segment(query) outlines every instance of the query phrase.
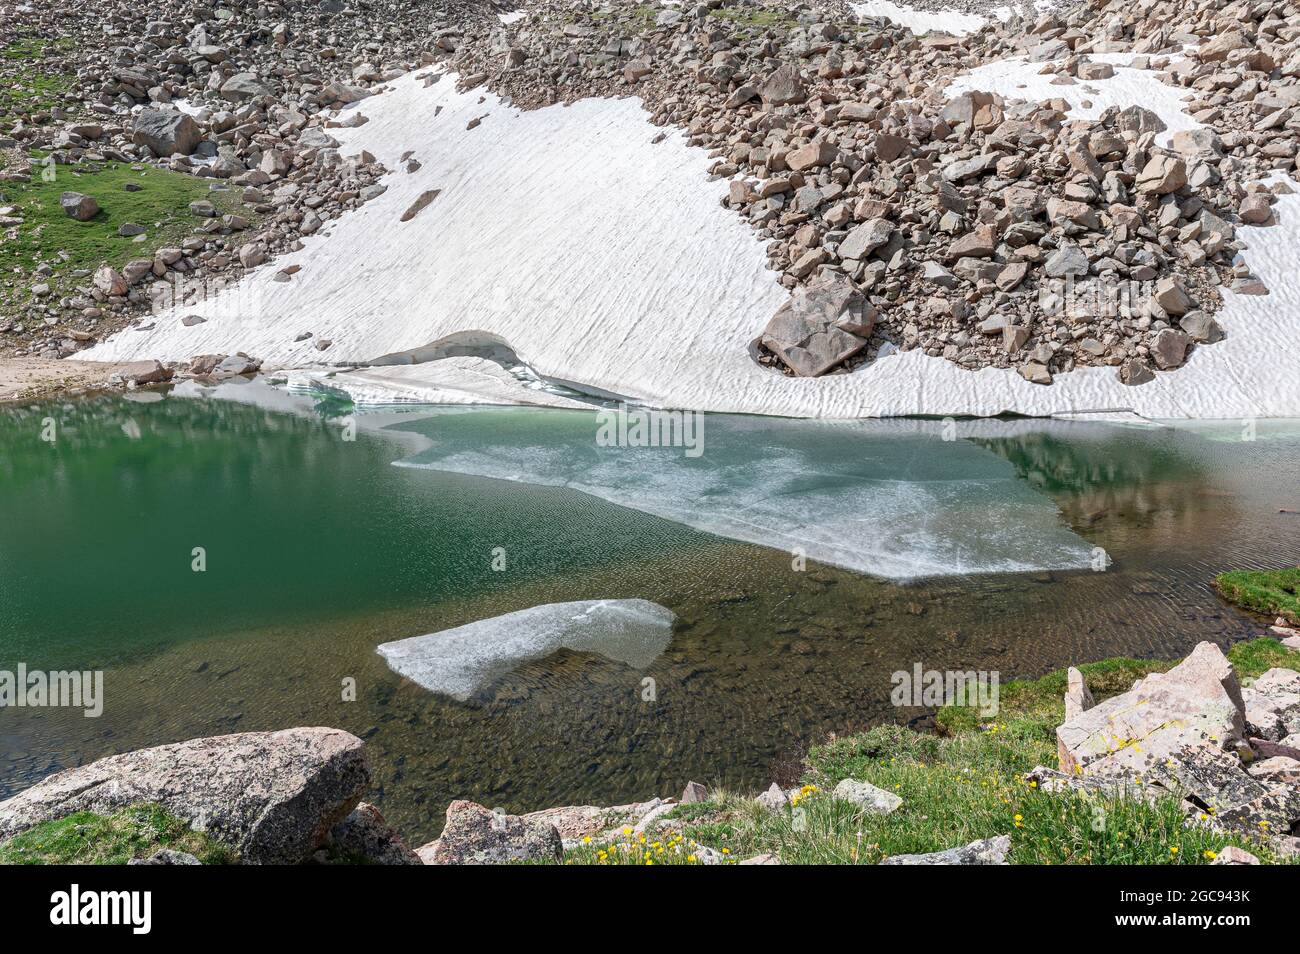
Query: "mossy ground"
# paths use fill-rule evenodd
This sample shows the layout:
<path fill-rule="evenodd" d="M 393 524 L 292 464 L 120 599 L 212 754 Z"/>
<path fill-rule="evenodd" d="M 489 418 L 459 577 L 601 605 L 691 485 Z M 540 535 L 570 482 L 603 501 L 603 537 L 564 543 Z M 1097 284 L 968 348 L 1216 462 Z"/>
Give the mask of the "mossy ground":
<path fill-rule="evenodd" d="M 210 189 L 211 180 L 145 165 L 109 161 L 47 166 L 34 156 L 31 182 L 0 184 L 0 204 L 11 205 L 24 220 L 0 246 L 0 274 L 25 297 L 30 286 L 45 280 L 56 294 L 70 284 L 86 284 L 84 279 L 69 281 L 67 275 L 74 269 L 93 270 L 104 262 L 118 268 L 133 258 L 149 258 L 157 248 L 178 244 L 203 221 L 189 211 L 190 202 L 207 198 L 223 212 L 236 211 L 239 203 L 237 192 Z M 59 203 L 61 194 L 72 190 L 94 197 L 101 210 L 86 222 L 67 217 Z M 118 235 L 118 228 L 128 222 L 145 228 L 143 240 Z M 51 264 L 55 273 L 47 278 L 31 274 L 41 264 Z M 127 184 L 139 186 L 138 191 L 128 191 Z"/>
<path fill-rule="evenodd" d="M 69 50 L 71 41 L 64 38 L 52 41 L 45 38 L 32 36 L 14 39 L 0 48 L 0 70 L 4 75 L 4 82 L 0 83 L 0 115 L 29 116 L 47 112 L 59 103 L 71 88 L 74 76 L 56 69 L 50 62 Z"/>
<path fill-rule="evenodd" d="M 1220 574 L 1215 580 L 1215 587 L 1226 599 L 1248 610 L 1271 616 L 1281 616 L 1300 626 L 1300 567 L 1268 571 L 1233 571 Z"/>
<path fill-rule="evenodd" d="M 1004 834 L 1012 836 L 1011 862 L 1022 864 L 1208 864 L 1227 844 L 1241 846 L 1267 861 L 1276 860 L 1266 846 L 1251 839 L 1221 836 L 1198 826 L 1186 827 L 1182 807 L 1172 796 L 1150 803 L 1140 799 L 1044 793 L 1022 777 L 1038 765 L 1056 765 L 1055 728 L 1063 719 L 1064 670 L 1036 680 L 1012 682 L 1002 687 L 998 717 L 991 724 L 969 709 L 945 708 L 938 713 L 939 735 L 888 725 L 812 748 L 806 761 L 803 795 L 793 810 L 770 814 L 749 798 L 716 792 L 709 802 L 678 807 L 673 813 L 678 831 L 624 837 L 614 846 L 586 845 L 565 854 L 568 864 L 697 864 L 696 844 L 715 848 L 734 860 L 772 851 L 785 863 L 874 864 L 891 855 L 937 851 Z M 1124 691 L 1145 674 L 1170 668 L 1175 662 L 1112 659 L 1080 667 L 1098 699 Z M 1241 678 L 1251 678 L 1274 666 L 1300 670 L 1300 656 L 1270 638 L 1234 645 L 1228 654 Z M 842 778 L 862 779 L 902 797 L 903 807 L 886 816 L 863 815 L 828 794 Z"/>
<path fill-rule="evenodd" d="M 192 854 L 205 864 L 228 864 L 236 860 L 235 854 L 228 848 L 202 834 L 193 831 L 183 822 L 171 816 L 157 805 L 143 804 L 130 807 L 107 816 L 84 812 L 39 825 L 0 844 L 0 864 L 66 864 L 123 865 L 136 858 L 147 858 L 164 847 Z"/>

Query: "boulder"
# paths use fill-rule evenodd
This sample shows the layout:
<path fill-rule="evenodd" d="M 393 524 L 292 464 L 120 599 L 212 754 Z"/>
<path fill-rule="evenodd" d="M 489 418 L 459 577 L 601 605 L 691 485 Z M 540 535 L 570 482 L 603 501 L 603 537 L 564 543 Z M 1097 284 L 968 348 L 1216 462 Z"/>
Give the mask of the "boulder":
<path fill-rule="evenodd" d="M 0 841 L 40 824 L 83 811 L 108 814 L 137 803 L 155 803 L 193 828 L 236 849 L 245 863 L 290 864 L 301 862 L 326 841 L 332 827 L 355 808 L 371 779 L 361 740 L 344 731 L 330 728 L 297 728 L 273 732 L 253 732 L 191 740 L 113 756 L 51 776 L 0 804 Z"/>
<path fill-rule="evenodd" d="M 692 781 L 686 784 L 680 803 L 685 804 L 707 802 L 709 799 L 709 793 L 707 787 L 700 783 Z"/>
<path fill-rule="evenodd" d="M 775 781 L 766 791 L 756 797 L 755 801 L 766 810 L 779 813 L 789 805 L 789 800 L 785 793 Z"/>
<path fill-rule="evenodd" d="M 1162 195 L 1173 193 L 1187 185 L 1187 168 L 1183 159 L 1169 155 L 1157 154 L 1150 159 L 1137 176 L 1136 186 L 1139 191 Z"/>
<path fill-rule="evenodd" d="M 1067 722 L 1076 716 L 1094 707 L 1095 701 L 1080 670 L 1074 667 L 1069 667 L 1067 671 L 1067 689 L 1064 700 L 1065 706 L 1065 718 Z"/>
<path fill-rule="evenodd" d="M 603 839 L 626 828 L 643 829 L 647 823 L 672 810 L 676 805 L 670 800 L 655 798 L 649 801 L 609 807 L 585 805 L 556 807 L 532 812 L 519 816 L 527 823 L 545 824 L 555 827 L 564 843 L 577 842 L 586 837 Z"/>
<path fill-rule="evenodd" d="M 388 824 L 379 809 L 369 803 L 361 802 L 350 814 L 331 829 L 330 840 L 343 853 L 353 859 L 357 859 L 370 864 L 393 865 L 419 865 L 423 863 L 417 854 L 405 844 L 399 833 Z"/>
<path fill-rule="evenodd" d="M 161 849 L 146 859 L 134 858 L 128 861 L 128 866 L 143 865 L 147 866 L 170 865 L 185 865 L 190 866 L 203 864 L 194 855 L 184 852 L 171 849 Z"/>
<path fill-rule="evenodd" d="M 1272 741 L 1279 741 L 1294 733 L 1300 732 L 1300 672 L 1288 669 L 1274 668 L 1267 671 L 1242 691 L 1246 722 L 1253 735 Z"/>
<path fill-rule="evenodd" d="M 271 95 L 271 91 L 251 73 L 244 72 L 234 74 L 224 81 L 220 87 L 220 95 L 229 102 L 244 102 Z"/>
<path fill-rule="evenodd" d="M 177 154 L 190 155 L 202 139 L 201 129 L 191 116 L 180 111 L 149 108 L 141 111 L 136 117 L 133 138 L 134 144 L 148 147 L 156 156 L 167 157 Z"/>
<path fill-rule="evenodd" d="M 798 288 L 773 316 L 761 336 L 762 344 L 780 357 L 796 375 L 809 377 L 823 374 L 858 352 L 865 346 L 874 326 L 876 311 L 842 273 L 832 272 L 812 284 Z"/>
<path fill-rule="evenodd" d="M 127 294 L 129 288 L 127 280 L 120 272 L 105 264 L 100 266 L 92 276 L 92 282 L 95 288 L 107 297 L 119 297 Z"/>
<path fill-rule="evenodd" d="M 1259 865 L 1260 861 L 1256 856 L 1238 847 L 1229 845 L 1218 852 L 1211 864 L 1216 865 Z"/>
<path fill-rule="evenodd" d="M 563 851 L 560 833 L 554 825 L 493 811 L 468 800 L 455 800 L 448 806 L 443 834 L 435 841 L 424 846 L 416 851 L 426 864 L 489 864 L 519 861 L 559 860 Z"/>
<path fill-rule="evenodd" d="M 1158 368 L 1165 370 L 1176 368 L 1182 365 L 1191 342 L 1189 336 L 1182 332 L 1167 328 L 1160 331 L 1152 342 L 1150 352 Z"/>
<path fill-rule="evenodd" d="M 895 794 L 879 788 L 867 782 L 846 778 L 838 783 L 832 793 L 835 799 L 855 804 L 869 814 L 883 815 L 891 813 L 903 805 L 903 799 Z"/>
<path fill-rule="evenodd" d="M 1006 865 L 1011 845 L 1009 835 L 1001 835 L 993 838 L 974 841 L 964 846 L 933 853 L 896 855 L 885 859 L 881 864 L 886 865 Z"/>
<path fill-rule="evenodd" d="M 806 91 L 797 67 L 786 63 L 769 75 L 759 88 L 758 92 L 764 103 L 770 106 L 780 106 L 804 102 L 806 98 Z"/>
<path fill-rule="evenodd" d="M 1150 772 L 1153 765 L 1174 760 L 1193 762 L 1199 753 L 1213 754 L 1231 750 L 1244 739 L 1245 714 L 1241 688 L 1231 665 L 1217 646 L 1203 641 L 1182 663 L 1165 673 L 1153 673 L 1137 683 L 1131 691 L 1113 697 L 1066 720 L 1057 730 L 1060 770 L 1067 774 L 1104 775 L 1140 775 Z"/>
<path fill-rule="evenodd" d="M 77 192 L 69 191 L 61 194 L 60 199 L 60 207 L 66 216 L 78 221 L 86 221 L 94 217 L 101 210 L 98 203 L 93 197 Z"/>
<path fill-rule="evenodd" d="M 874 218 L 855 227 L 839 245 L 838 254 L 841 259 L 861 260 L 878 248 L 888 243 L 893 235 L 895 226 L 884 218 Z"/>

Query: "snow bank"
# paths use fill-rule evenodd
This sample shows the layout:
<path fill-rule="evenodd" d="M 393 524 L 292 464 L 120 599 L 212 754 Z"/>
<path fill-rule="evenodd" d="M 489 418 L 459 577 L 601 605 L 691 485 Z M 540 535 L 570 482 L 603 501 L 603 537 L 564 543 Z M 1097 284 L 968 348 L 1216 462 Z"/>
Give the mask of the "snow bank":
<path fill-rule="evenodd" d="M 541 659 L 561 649 L 597 653 L 640 670 L 649 666 L 669 645 L 676 614 L 657 604 L 639 598 L 547 604 L 427 635 L 382 644 L 376 649 L 393 671 L 429 690 L 464 701 L 496 679 L 527 661 Z"/>
<path fill-rule="evenodd" d="M 305 240 L 303 249 L 254 272 L 235 292 L 235 308 L 221 295 L 201 305 L 156 316 L 153 331 L 128 330 L 80 355 L 93 360 L 182 359 L 201 353 L 247 351 L 279 367 L 305 367 L 322 361 L 311 341 L 293 341 L 305 327 L 332 341 L 330 361 L 359 361 L 418 348 L 458 332 L 475 332 L 505 340 L 521 360 L 547 378 L 664 407 L 807 417 L 1030 414 L 1126 410 L 1151 418 L 1300 416 L 1300 388 L 1282 369 L 1300 367 L 1300 284 L 1294 273 L 1294 250 L 1300 243 L 1300 196 L 1285 196 L 1276 207 L 1279 227 L 1240 229 L 1248 262 L 1274 293 L 1258 298 L 1231 295 L 1218 317 L 1228 340 L 1196 350 L 1185 367 L 1138 388 L 1125 388 L 1111 368 L 1076 370 L 1047 387 L 1030 384 L 1012 370 L 967 371 L 916 351 L 889 355 L 855 372 L 818 379 L 790 379 L 754 363 L 747 350 L 786 295 L 766 261 L 763 242 L 741 217 L 719 206 L 728 184 L 707 178 L 708 153 L 688 146 L 680 132 L 653 127 L 636 99 L 594 100 L 522 113 L 482 89 L 457 92 L 449 75 L 425 88 L 422 72 L 396 79 L 388 91 L 352 106 L 371 120 L 359 128 L 331 130 L 349 154 L 366 148 L 392 169 L 385 194 Z M 1181 123 L 1171 89 L 1129 77 L 1125 71 L 1089 96 L 1130 97 Z M 1005 92 L 1029 95 L 1037 67 L 1011 63 L 978 73 L 965 87 L 1002 83 Z M 417 196 L 436 188 L 441 194 L 410 222 L 398 221 Z M 272 281 L 275 271 L 292 263 L 303 269 L 287 284 Z M 415 174 L 402 171 L 399 157 L 410 149 L 423 165 Z M 1066 97 L 1085 91 L 1080 87 L 1049 87 L 1044 95 Z M 197 312 L 210 320 L 185 328 L 180 318 Z"/>
<path fill-rule="evenodd" d="M 865 2 L 851 3 L 850 8 L 857 17 L 883 17 L 900 26 L 906 27 L 919 36 L 934 31 L 957 35 L 964 35 L 978 31 L 986 24 L 986 18 L 980 15 L 964 13 L 956 10 L 932 11 L 918 10 L 886 0 L 865 0 Z M 1000 19 L 1005 20 L 1010 18 L 1010 8 L 999 8 L 992 13 Z"/>

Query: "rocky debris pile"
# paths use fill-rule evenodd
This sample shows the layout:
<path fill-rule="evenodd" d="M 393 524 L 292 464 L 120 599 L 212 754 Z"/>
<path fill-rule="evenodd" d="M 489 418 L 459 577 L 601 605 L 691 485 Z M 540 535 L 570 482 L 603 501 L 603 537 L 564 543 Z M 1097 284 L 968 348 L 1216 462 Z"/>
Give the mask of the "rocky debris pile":
<path fill-rule="evenodd" d="M 1189 824 L 1205 824 L 1223 832 L 1266 840 L 1282 855 L 1300 855 L 1300 695 L 1300 672 L 1275 667 L 1243 688 L 1228 658 L 1212 643 L 1201 643 L 1182 663 L 1167 672 L 1148 675 L 1127 692 L 1091 706 L 1081 677 L 1072 678 L 1065 722 L 1058 728 L 1059 771 L 1040 768 L 1030 775 L 1046 790 L 1118 791 L 1149 798 L 1168 791 L 1179 795 L 1187 806 Z"/>
<path fill-rule="evenodd" d="M 56 773 L 0 804 L 0 841 L 35 826 L 83 811 L 108 814 L 138 803 L 156 803 L 174 816 L 236 850 L 244 863 L 299 863 L 327 844 L 332 829 L 354 812 L 371 778 L 360 740 L 341 730 L 326 728 L 297 728 L 276 732 L 255 732 L 199 739 L 126 753 Z"/>
<path fill-rule="evenodd" d="M 210 281 L 231 282 L 325 227 L 325 223 L 382 193 L 385 170 L 371 155 L 343 155 L 329 129 L 365 123 L 364 106 L 338 112 L 382 89 L 385 81 L 427 62 L 437 37 L 450 24 L 497 17 L 487 0 L 402 1 L 378 7 L 335 0 L 291 0 L 271 6 L 238 0 L 215 7 L 168 0 L 145 7 L 113 0 L 92 0 L 69 7 L 13 5 L 0 9 L 0 35 L 28 37 L 39 57 L 29 62 L 51 77 L 66 78 L 68 89 L 51 109 L 17 97 L 0 99 L 0 149 L 10 149 L 13 161 L 0 164 L 0 207 L 6 182 L 24 182 L 52 167 L 101 168 L 107 161 L 155 165 L 208 180 L 214 192 L 242 211 L 224 214 L 209 201 L 192 204 L 193 232 L 175 247 L 160 248 L 120 268 L 87 275 L 70 272 L 57 254 L 36 265 L 34 276 L 6 276 L 0 286 L 0 356 L 62 357 L 88 347 L 143 314 L 210 293 Z M 63 204 L 68 215 L 87 220 L 99 210 L 94 198 L 68 193 Z M 23 216 L 6 214 L 5 227 L 23 228 Z M 41 170 L 33 169 L 34 150 L 41 150 Z M 0 60 L 0 70 L 13 73 L 8 60 Z"/>
<path fill-rule="evenodd" d="M 1213 317 L 1223 286 L 1248 295 L 1267 292 L 1244 263 L 1237 225 L 1267 223 L 1273 194 L 1290 187 L 1262 181 L 1270 173 L 1295 170 L 1298 116 L 1286 103 L 1295 89 L 1295 4 L 1249 6 L 1208 0 L 1186 7 L 1078 6 L 1032 19 L 1016 16 L 966 37 L 917 36 L 879 19 L 856 25 L 840 5 L 789 7 L 711 0 L 688 9 L 614 5 L 594 9 L 542 2 L 512 25 L 481 24 L 448 37 L 451 63 L 469 87 L 483 82 L 525 109 L 589 95 L 638 95 L 658 123 L 683 128 L 691 142 L 712 150 L 714 175 L 731 180 L 725 204 L 751 221 L 788 288 L 850 282 L 876 318 L 854 328 L 796 294 L 757 338 L 755 357 L 795 375 L 814 375 L 854 366 L 891 348 L 920 349 L 968 368 L 1014 367 L 1031 382 L 1050 383 L 1053 374 L 1087 366 L 1112 366 L 1123 381 L 1136 385 L 1183 364 L 1194 349 L 1224 337 Z M 1092 55 L 1131 51 L 1164 82 L 1197 90 L 1195 117 L 1210 127 L 1175 135 L 1169 148 L 1156 143 L 1164 121 L 1141 106 L 1109 110 L 1096 121 L 1074 120 L 1064 99 L 1037 105 L 974 90 L 949 100 L 942 89 L 961 73 L 991 60 L 1025 55 L 1062 84 L 1104 80 L 1114 69 Z M 1228 53 L 1182 59 L 1181 50 L 1239 17 L 1255 24 Z M 1230 98 L 1246 108 L 1223 109 Z"/>

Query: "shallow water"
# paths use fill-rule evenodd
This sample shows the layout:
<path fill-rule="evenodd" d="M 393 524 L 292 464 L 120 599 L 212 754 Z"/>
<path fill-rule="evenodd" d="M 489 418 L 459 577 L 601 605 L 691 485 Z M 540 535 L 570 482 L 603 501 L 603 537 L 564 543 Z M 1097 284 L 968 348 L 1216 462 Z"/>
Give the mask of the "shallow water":
<path fill-rule="evenodd" d="M 1115 654 L 1173 657 L 1205 638 L 1224 643 L 1262 633 L 1260 623 L 1222 604 L 1206 584 L 1220 569 L 1300 563 L 1300 514 L 1300 457 L 1300 422 L 1259 422 L 1254 442 L 1235 423 L 1180 430 L 1024 421 L 820 423 L 708 417 L 703 456 L 687 461 L 679 450 L 599 455 L 590 414 L 485 408 L 405 417 L 384 433 L 364 424 L 351 441 L 342 412 L 248 385 L 223 389 L 241 401 L 175 395 L 150 403 L 110 397 L 0 410 L 0 668 L 104 668 L 107 700 L 100 719 L 66 709 L 0 709 L 0 797 L 60 768 L 132 748 L 207 734 L 312 724 L 338 725 L 368 739 L 376 802 L 412 840 L 435 835 L 448 800 L 461 796 L 513 810 L 674 794 L 687 779 L 757 787 L 824 735 L 925 713 L 890 705 L 891 673 L 912 668 L 998 670 L 1003 680 Z M 678 615 L 669 648 L 642 670 L 598 654 L 563 651 L 522 665 L 461 702 L 431 693 L 389 671 L 375 646 L 548 602 L 612 598 L 652 599 Z M 967 568 L 1087 566 L 1095 547 L 1109 555 L 1109 568 L 966 573 L 903 583 L 811 561 L 799 572 L 789 551 L 721 538 L 663 516 L 785 547 L 800 537 L 841 562 L 893 576 Z M 194 547 L 206 550 L 206 572 L 192 571 Z M 356 701 L 343 701 L 345 680 L 356 680 Z M 54 442 L 40 439 L 47 418 L 56 422 Z"/>

